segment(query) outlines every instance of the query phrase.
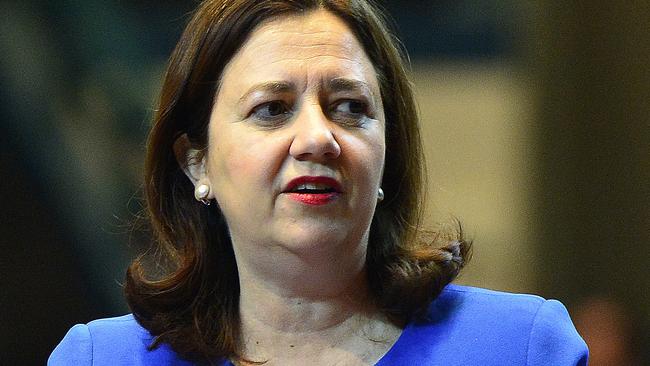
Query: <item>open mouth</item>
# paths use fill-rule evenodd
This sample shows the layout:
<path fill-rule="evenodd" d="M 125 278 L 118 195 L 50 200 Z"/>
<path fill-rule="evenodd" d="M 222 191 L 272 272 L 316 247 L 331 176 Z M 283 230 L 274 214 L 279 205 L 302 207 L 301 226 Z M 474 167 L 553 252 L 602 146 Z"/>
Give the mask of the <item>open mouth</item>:
<path fill-rule="evenodd" d="M 324 184 L 316 184 L 311 183 L 307 184 L 301 184 L 289 192 L 297 193 L 312 194 L 320 194 L 334 193 L 338 192 L 332 187 L 328 186 Z"/>
<path fill-rule="evenodd" d="M 331 202 L 337 198 L 342 192 L 341 186 L 337 180 L 332 178 L 320 176 L 301 176 L 290 181 L 283 193 L 288 194 L 291 199 L 310 205 L 322 205 Z"/>
<path fill-rule="evenodd" d="M 302 176 L 294 179 L 289 182 L 283 191 L 283 193 L 298 193 L 315 194 L 338 193 L 342 193 L 341 184 L 336 179 L 323 176 Z"/>

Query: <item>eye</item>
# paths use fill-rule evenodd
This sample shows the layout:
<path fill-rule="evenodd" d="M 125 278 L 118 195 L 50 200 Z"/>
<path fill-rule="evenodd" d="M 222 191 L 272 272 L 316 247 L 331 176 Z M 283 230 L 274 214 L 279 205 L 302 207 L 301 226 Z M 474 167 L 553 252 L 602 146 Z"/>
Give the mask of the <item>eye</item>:
<path fill-rule="evenodd" d="M 264 121 L 272 121 L 270 122 L 281 120 L 287 117 L 291 112 L 285 103 L 281 101 L 273 101 L 264 103 L 257 106 L 251 111 L 250 115 L 259 120 Z"/>
<path fill-rule="evenodd" d="M 356 100 L 343 100 L 335 105 L 334 111 L 337 113 L 344 113 L 344 114 L 357 116 L 366 115 L 368 112 L 368 107 L 366 103 L 362 101 Z"/>
<path fill-rule="evenodd" d="M 346 99 L 336 102 L 330 109 L 330 117 L 334 120 L 342 124 L 355 127 L 361 127 L 369 118 L 370 113 L 368 104 L 364 101 L 351 99 Z"/>

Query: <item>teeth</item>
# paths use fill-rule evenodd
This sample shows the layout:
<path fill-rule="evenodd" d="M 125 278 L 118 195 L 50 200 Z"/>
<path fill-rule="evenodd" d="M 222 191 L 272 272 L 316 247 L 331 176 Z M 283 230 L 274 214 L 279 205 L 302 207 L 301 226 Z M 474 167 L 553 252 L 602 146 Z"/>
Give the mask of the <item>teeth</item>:
<path fill-rule="evenodd" d="M 323 184 L 309 183 L 305 183 L 307 184 L 300 184 L 293 189 L 298 190 L 326 190 L 332 188 L 327 185 Z"/>

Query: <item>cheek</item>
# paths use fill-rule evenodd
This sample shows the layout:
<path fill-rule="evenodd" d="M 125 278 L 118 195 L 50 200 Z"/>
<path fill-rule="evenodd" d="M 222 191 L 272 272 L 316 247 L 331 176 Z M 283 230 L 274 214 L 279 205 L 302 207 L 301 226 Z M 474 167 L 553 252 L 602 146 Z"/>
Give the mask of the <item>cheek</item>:
<path fill-rule="evenodd" d="M 383 166 L 383 162 L 385 153 L 385 140 L 383 134 L 383 129 L 376 128 L 378 129 L 375 131 L 369 131 L 364 134 L 356 135 L 349 135 L 344 138 L 346 145 L 355 153 L 353 154 L 363 158 L 369 166 L 376 168 L 379 166 Z"/>
<path fill-rule="evenodd" d="M 228 189 L 233 193 L 243 190 L 262 190 L 272 179 L 272 158 L 277 155 L 273 151 L 274 146 L 265 139 L 246 133 L 240 134 L 232 133 L 226 138 L 214 138 L 215 153 L 212 175 L 215 179 L 217 185 L 223 189 Z"/>
<path fill-rule="evenodd" d="M 364 180 L 368 180 L 367 184 L 371 186 L 380 182 L 384 166 L 385 146 L 383 135 L 378 133 L 365 136 L 347 136 L 341 140 L 342 148 L 347 159 L 350 159 L 350 163 L 351 173 Z M 362 172 L 361 176 L 357 175 Z"/>

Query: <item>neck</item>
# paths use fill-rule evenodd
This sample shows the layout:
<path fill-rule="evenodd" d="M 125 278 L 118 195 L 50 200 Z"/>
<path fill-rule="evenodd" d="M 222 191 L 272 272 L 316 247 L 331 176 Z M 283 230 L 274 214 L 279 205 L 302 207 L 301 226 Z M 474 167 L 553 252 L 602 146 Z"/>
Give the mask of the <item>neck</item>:
<path fill-rule="evenodd" d="M 365 246 L 356 253 L 329 255 L 323 252 L 319 255 L 305 256 L 291 252 L 273 253 L 269 256 L 256 256 L 252 263 L 237 256 L 240 280 L 240 315 L 244 326 L 254 324 L 279 331 L 297 333 L 319 331 L 340 325 L 355 315 L 371 311 L 371 304 L 365 270 Z"/>
<path fill-rule="evenodd" d="M 250 360 L 271 360 L 270 365 L 332 364 L 334 359 L 341 364 L 356 365 L 372 364 L 383 355 L 397 338 L 401 330 L 385 318 L 375 306 L 369 291 L 365 268 L 366 245 L 360 245 L 352 249 L 332 248 L 331 253 L 325 251 L 319 252 L 317 245 L 303 251 L 289 251 L 280 247 L 258 247 L 257 251 L 235 245 L 240 284 L 240 312 L 243 353 Z M 242 252 L 257 254 L 244 256 Z"/>

